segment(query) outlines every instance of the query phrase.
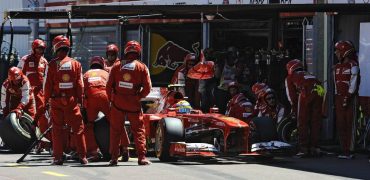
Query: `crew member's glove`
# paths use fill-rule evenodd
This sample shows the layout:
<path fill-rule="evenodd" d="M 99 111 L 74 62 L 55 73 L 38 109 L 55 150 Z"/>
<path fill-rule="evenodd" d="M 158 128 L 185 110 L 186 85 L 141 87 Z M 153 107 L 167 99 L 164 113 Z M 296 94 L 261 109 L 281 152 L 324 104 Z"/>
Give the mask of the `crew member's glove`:
<path fill-rule="evenodd" d="M 11 112 L 17 113 L 16 114 L 18 119 L 19 118 L 22 116 L 24 107 L 25 105 L 22 103 L 21 103 L 17 106 L 18 107 Z"/>
<path fill-rule="evenodd" d="M 22 115 L 22 110 L 17 108 L 13 110 L 12 109 L 12 113 L 16 113 L 16 117 L 19 119 Z"/>
<path fill-rule="evenodd" d="M 312 90 L 314 91 L 321 97 L 323 97 L 325 94 L 325 90 L 323 86 L 321 85 L 315 84 L 315 88 Z"/>

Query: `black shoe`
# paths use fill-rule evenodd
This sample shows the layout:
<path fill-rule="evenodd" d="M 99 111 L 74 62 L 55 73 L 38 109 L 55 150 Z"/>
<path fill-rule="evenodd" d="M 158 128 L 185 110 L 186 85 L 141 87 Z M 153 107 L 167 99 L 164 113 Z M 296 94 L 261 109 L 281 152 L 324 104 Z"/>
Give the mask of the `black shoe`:
<path fill-rule="evenodd" d="M 130 151 L 126 150 L 122 152 L 121 162 L 128 162 L 129 160 L 129 152 Z"/>
<path fill-rule="evenodd" d="M 98 154 L 91 156 L 87 158 L 89 162 L 99 162 L 102 157 Z"/>
<path fill-rule="evenodd" d="M 142 157 L 138 159 L 138 165 L 148 165 L 152 164 L 150 160 L 149 161 L 146 157 Z"/>
<path fill-rule="evenodd" d="M 118 165 L 118 161 L 116 160 L 110 160 L 108 166 L 117 166 Z"/>
<path fill-rule="evenodd" d="M 40 154 L 46 150 L 40 146 L 38 146 L 35 150 L 35 154 L 38 155 L 42 155 Z"/>
<path fill-rule="evenodd" d="M 322 152 L 321 152 L 320 148 L 310 148 L 310 155 L 313 157 L 321 157 L 322 156 Z"/>
<path fill-rule="evenodd" d="M 63 160 L 52 160 L 54 161 L 50 164 L 53 165 L 63 165 Z"/>
<path fill-rule="evenodd" d="M 339 157 L 337 158 L 342 159 L 353 159 L 356 157 L 352 154 L 341 154 L 337 156 Z"/>
<path fill-rule="evenodd" d="M 309 156 L 309 154 L 305 152 L 298 152 L 295 156 L 295 157 L 300 158 L 305 158 Z"/>
<path fill-rule="evenodd" d="M 84 165 L 88 164 L 88 162 L 87 158 L 83 158 L 79 159 L 79 160 L 82 165 Z"/>

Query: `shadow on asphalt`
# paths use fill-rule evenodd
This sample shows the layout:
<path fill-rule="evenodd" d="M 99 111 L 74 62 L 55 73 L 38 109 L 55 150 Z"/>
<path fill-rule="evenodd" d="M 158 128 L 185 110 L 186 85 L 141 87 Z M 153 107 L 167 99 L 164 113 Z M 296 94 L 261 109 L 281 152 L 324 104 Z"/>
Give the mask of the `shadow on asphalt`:
<path fill-rule="evenodd" d="M 226 165 L 245 164 L 249 164 L 251 163 L 247 161 L 239 158 L 229 157 L 224 157 L 220 158 L 202 159 L 181 159 L 175 162 L 169 162 L 151 161 L 154 163 L 166 163 L 170 164 L 183 166 L 186 165 Z"/>
<path fill-rule="evenodd" d="M 351 160 L 347 160 L 337 159 L 336 156 L 330 155 L 332 156 L 325 156 L 318 158 L 306 158 L 284 157 L 276 157 L 273 159 L 257 159 L 250 157 L 228 157 L 209 159 L 202 160 L 190 159 L 183 159 L 176 162 L 168 162 L 166 163 L 179 166 L 210 165 L 226 165 L 249 164 L 258 164 L 264 166 L 268 166 L 289 169 L 308 172 L 330 175 L 344 177 L 348 178 L 363 179 L 370 179 L 370 164 L 367 159 L 365 155 L 357 155 L 355 159 Z M 165 163 L 167 162 L 153 161 L 153 163 Z"/>
<path fill-rule="evenodd" d="M 283 157 L 276 157 L 273 159 L 256 159 L 252 157 L 221 157 L 209 159 L 181 159 L 176 162 L 161 162 L 156 158 L 150 158 L 154 165 L 159 163 L 168 164 L 179 166 L 191 166 L 214 165 L 240 165 L 257 164 L 263 166 L 268 166 L 315 173 L 337 176 L 341 177 L 361 179 L 370 179 L 370 163 L 369 163 L 366 155 L 362 154 L 356 154 L 356 159 L 350 160 L 345 160 L 337 159 L 335 155 L 327 155 L 320 158 L 305 158 Z M 37 155 L 32 154 L 25 159 L 24 163 L 14 165 L 16 160 L 12 161 L 4 162 L 10 165 L 1 165 L 0 167 L 13 167 L 17 166 L 34 167 L 50 166 L 52 160 L 51 156 L 47 154 Z M 80 165 L 78 161 L 68 161 L 62 166 L 67 167 L 109 167 L 107 162 L 91 163 L 87 165 Z M 132 166 L 137 166 L 137 164 L 127 164 L 123 162 L 118 164 L 116 167 Z M 9 151 L 6 151 L 0 150 L 0 154 L 13 154 Z"/>
<path fill-rule="evenodd" d="M 116 166 L 109 166 L 108 163 L 106 164 L 95 164 L 79 165 L 72 165 L 69 167 L 81 167 L 85 168 L 92 167 L 110 167 L 108 168 L 122 167 L 137 166 L 139 165 L 135 164 L 119 164 Z"/>
<path fill-rule="evenodd" d="M 302 171 L 322 174 L 338 176 L 350 178 L 363 179 L 370 179 L 370 170 L 369 172 L 370 164 L 366 157 L 362 155 L 356 159 L 350 160 L 337 159 L 336 157 L 331 156 L 327 157 L 315 158 L 296 158 L 292 157 L 283 159 L 282 160 L 278 159 L 274 159 L 273 161 L 268 161 L 257 163 L 265 166 L 270 166 L 282 168 L 291 169 Z"/>
<path fill-rule="evenodd" d="M 29 164 L 21 163 L 14 165 L 15 164 L 13 161 L 12 163 L 14 163 L 14 164 L 8 165 L 0 165 L 0 168 L 5 167 L 9 168 L 20 167 L 45 167 L 50 166 L 50 163 L 46 164 Z"/>

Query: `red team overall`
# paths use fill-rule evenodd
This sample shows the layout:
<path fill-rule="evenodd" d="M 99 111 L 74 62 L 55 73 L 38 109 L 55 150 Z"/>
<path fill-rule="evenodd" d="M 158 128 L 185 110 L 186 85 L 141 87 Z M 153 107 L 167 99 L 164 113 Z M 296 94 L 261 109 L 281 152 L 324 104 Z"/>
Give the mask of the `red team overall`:
<path fill-rule="evenodd" d="M 8 71 L 8 78 L 3 82 L 1 90 L 1 107 L 3 111 L 3 115 L 4 119 L 10 112 L 15 112 L 18 118 L 20 118 L 23 110 L 25 112 L 33 118 L 34 118 L 36 112 L 34 99 L 30 83 L 28 79 L 22 72 L 19 68 L 15 67 L 11 67 Z"/>
<path fill-rule="evenodd" d="M 346 41 L 340 41 L 335 44 L 335 53 L 339 61 L 335 66 L 334 72 L 335 92 L 335 98 L 336 120 L 336 125 L 339 136 L 340 143 L 342 147 L 343 154 L 342 154 L 337 157 L 346 159 L 350 159 L 354 156 L 350 152 L 352 142 L 353 130 L 353 124 L 355 108 L 355 98 L 357 94 L 359 83 L 359 76 L 360 70 L 358 65 L 357 58 L 354 47 L 350 42 Z"/>
<path fill-rule="evenodd" d="M 126 119 L 130 121 L 131 129 L 133 134 L 138 157 L 138 165 L 147 165 L 151 163 L 145 156 L 146 152 L 146 146 L 145 131 L 143 119 L 143 114 L 140 99 L 145 97 L 149 94 L 151 87 L 151 82 L 148 69 L 145 64 L 139 61 L 141 50 L 141 45 L 135 41 L 129 41 L 126 45 L 124 51 L 125 59 L 114 64 L 110 73 L 107 85 L 107 92 L 108 96 L 111 101 L 110 120 L 110 149 L 112 158 L 109 164 L 113 166 L 117 165 L 117 161 L 119 154 L 120 137 L 126 133 L 124 126 Z M 122 144 L 122 145 L 127 147 L 127 145 Z"/>
<path fill-rule="evenodd" d="M 227 105 L 227 109 L 225 115 L 228 116 L 236 118 L 244 121 L 248 120 L 249 117 L 252 113 L 253 109 L 253 105 L 247 97 L 242 93 L 240 93 L 240 86 L 237 82 L 233 81 L 228 84 L 228 89 L 230 94 L 232 98 L 229 101 Z"/>
<path fill-rule="evenodd" d="M 113 44 L 109 44 L 106 48 L 106 58 L 107 58 L 105 62 L 105 69 L 109 74 L 114 64 L 115 63 L 120 61 L 119 57 L 118 59 L 119 51 L 117 45 Z M 128 135 L 125 133 L 121 135 L 120 153 L 122 156 L 121 161 L 126 162 L 129 160 L 129 155 L 128 146 L 130 143 L 130 141 Z M 109 117 L 108 120 L 109 122 Z M 124 144 L 125 146 L 122 145 Z"/>
<path fill-rule="evenodd" d="M 319 91 L 320 88 L 322 88 L 321 83 L 315 76 L 309 74 L 305 71 L 303 71 L 303 66 L 300 60 L 295 59 L 288 62 L 286 66 L 288 73 L 288 75 L 285 80 L 287 96 L 291 104 L 292 112 L 293 116 L 297 115 L 299 143 L 299 152 L 296 156 L 306 156 L 309 152 L 313 155 L 318 155 L 319 151 L 317 147 L 318 143 L 321 125 L 321 115 L 323 96 Z"/>
<path fill-rule="evenodd" d="M 184 96 L 188 97 L 188 100 L 193 107 L 198 108 L 200 107 L 200 94 L 198 90 L 199 86 L 199 80 L 195 79 L 192 79 L 187 76 L 188 72 L 197 62 L 198 61 L 195 54 L 193 53 L 188 53 L 184 58 L 184 64 L 178 68 L 176 70 L 171 80 L 171 84 L 181 84 L 185 86 L 184 88 L 180 88 L 180 90 L 179 90 Z"/>
<path fill-rule="evenodd" d="M 18 66 L 28 78 L 32 87 L 36 105 L 37 113 L 36 111 L 35 119 L 42 133 L 49 127 L 49 122 L 45 115 L 45 102 L 43 89 L 42 85 L 44 80 L 45 71 L 48 64 L 47 60 L 43 56 L 46 47 L 46 43 L 40 39 L 35 39 L 32 44 L 32 53 L 23 57 L 19 63 Z M 48 136 L 49 140 L 52 137 Z M 41 145 L 44 146 L 46 145 Z M 42 149 L 37 149 L 40 150 Z"/>
<path fill-rule="evenodd" d="M 253 112 L 252 113 L 249 117 L 248 119 L 250 120 L 253 118 L 258 116 L 260 111 L 266 108 L 266 103 L 263 99 L 263 93 L 268 90 L 270 89 L 267 84 L 261 82 L 257 82 L 250 88 L 252 89 L 252 93 L 254 94 L 256 99 L 256 103 L 254 106 Z"/>
<path fill-rule="evenodd" d="M 106 86 L 108 79 L 109 74 L 104 68 L 105 64 L 103 58 L 99 56 L 95 56 L 90 59 L 90 69 L 85 73 L 83 78 L 84 84 L 85 99 L 84 102 L 87 113 L 87 119 L 88 121 L 86 125 L 85 132 L 86 138 L 87 154 L 89 157 L 89 161 L 95 161 L 99 159 L 98 150 L 98 146 L 95 139 L 94 130 L 94 123 L 97 118 L 99 112 L 101 112 L 108 117 L 109 115 L 109 102 L 108 97 L 106 93 Z"/>
<path fill-rule="evenodd" d="M 50 114 L 53 127 L 52 133 L 53 143 L 53 154 L 54 158 L 53 165 L 62 165 L 63 163 L 62 157 L 63 153 L 63 127 L 66 124 L 70 125 L 73 132 L 81 164 L 87 164 L 88 162 L 86 158 L 86 149 L 83 120 L 78 103 L 81 104 L 83 96 L 83 84 L 81 63 L 67 56 L 70 46 L 70 42 L 68 38 L 62 35 L 54 37 L 52 44 L 54 53 L 56 54 L 56 58 L 51 61 L 46 71 L 45 83 L 44 84 L 45 101 L 50 103 Z"/>

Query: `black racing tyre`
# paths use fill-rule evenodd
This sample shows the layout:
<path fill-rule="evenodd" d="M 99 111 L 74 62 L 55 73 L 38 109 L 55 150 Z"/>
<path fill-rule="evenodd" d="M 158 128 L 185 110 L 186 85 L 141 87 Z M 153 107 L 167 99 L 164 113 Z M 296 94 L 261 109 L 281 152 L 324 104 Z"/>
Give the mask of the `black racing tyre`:
<path fill-rule="evenodd" d="M 103 114 L 99 113 L 98 117 L 95 121 L 94 126 L 94 133 L 97 144 L 100 150 L 103 155 L 103 158 L 106 160 L 110 160 L 111 158 L 111 156 L 109 152 L 110 134 L 110 127 L 109 122 L 108 122 L 106 117 Z"/>
<path fill-rule="evenodd" d="M 252 120 L 254 124 L 256 129 L 254 131 L 254 137 L 253 141 L 254 143 L 261 142 L 265 142 L 269 141 L 276 140 L 276 125 L 274 121 L 270 118 L 266 117 L 255 117 L 257 118 L 253 118 Z"/>
<path fill-rule="evenodd" d="M 182 121 L 180 119 L 167 117 L 162 119 L 161 119 L 157 126 L 156 132 L 155 143 L 155 149 L 156 155 L 159 159 L 159 160 L 163 162 L 168 162 L 175 161 L 178 159 L 170 156 L 170 151 L 169 153 L 171 142 L 175 142 L 184 141 L 184 129 Z"/>
<path fill-rule="evenodd" d="M 6 117 L 0 121 L 0 135 L 3 141 L 13 152 L 18 153 L 24 153 L 32 143 L 35 139 L 37 137 L 35 137 L 31 135 L 32 129 L 32 125 L 33 119 L 28 114 L 24 113 L 20 119 L 16 118 L 16 114 L 15 113 L 11 113 Z M 37 132 L 37 135 L 39 135 L 39 132 Z"/>
<path fill-rule="evenodd" d="M 289 118 L 284 118 L 278 125 L 277 129 L 278 135 L 279 140 L 290 144 L 296 144 L 297 142 L 298 133 L 297 130 L 297 122 L 288 117 Z"/>

